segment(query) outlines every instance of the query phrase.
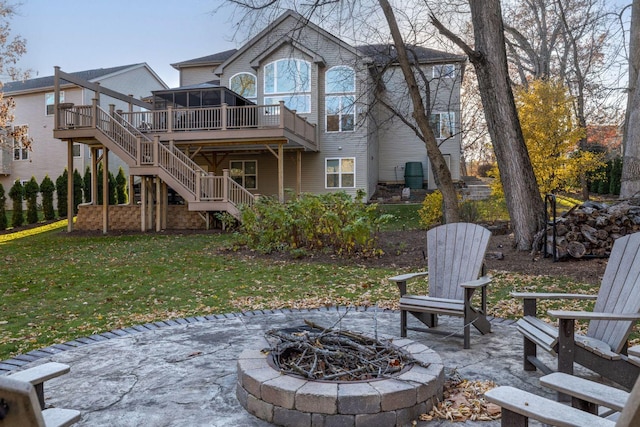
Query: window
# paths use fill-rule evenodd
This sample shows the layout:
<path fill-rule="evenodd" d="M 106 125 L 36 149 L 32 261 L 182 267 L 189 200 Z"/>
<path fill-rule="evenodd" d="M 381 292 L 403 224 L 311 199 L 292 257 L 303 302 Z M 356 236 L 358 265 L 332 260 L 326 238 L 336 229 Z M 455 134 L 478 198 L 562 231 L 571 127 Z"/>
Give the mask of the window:
<path fill-rule="evenodd" d="M 247 73 L 240 73 L 231 77 L 230 82 L 230 89 L 236 93 L 254 102 L 256 101 L 257 94 L 256 89 L 256 78 L 253 74 Z"/>
<path fill-rule="evenodd" d="M 443 64 L 441 65 L 434 65 L 433 68 L 433 77 L 436 78 L 444 77 L 449 78 L 454 78 L 455 76 L 455 65 L 453 64 Z"/>
<path fill-rule="evenodd" d="M 73 157 L 81 157 L 81 145 L 79 144 L 73 144 Z"/>
<path fill-rule="evenodd" d="M 435 113 L 431 115 L 430 123 L 434 133 L 435 138 L 439 139 L 443 139 L 451 137 L 454 133 L 455 119 L 455 113 L 451 112 L 444 112 L 442 113 Z"/>
<path fill-rule="evenodd" d="M 253 160 L 238 160 L 236 161 L 230 161 L 229 165 L 231 178 L 245 188 L 254 190 L 257 189 L 257 161 Z"/>
<path fill-rule="evenodd" d="M 328 158 L 326 161 L 325 176 L 326 174 L 326 188 L 355 188 L 355 158 Z"/>
<path fill-rule="evenodd" d="M 53 115 L 54 113 L 54 106 L 55 94 L 54 92 L 50 92 L 45 94 L 45 110 L 46 108 L 45 114 L 48 115 Z M 64 91 L 60 91 L 59 94 L 59 102 L 62 103 L 64 102 Z"/>
<path fill-rule="evenodd" d="M 330 132 L 353 131 L 355 123 L 355 74 L 352 68 L 344 66 L 334 67 L 327 71 L 326 76 L 325 90 L 326 94 L 325 102 L 326 118 L 326 131 Z"/>
<path fill-rule="evenodd" d="M 28 134 L 28 126 L 24 125 L 19 126 L 15 126 L 13 132 L 14 160 L 29 160 L 29 146 L 27 142 L 30 140 Z"/>
<path fill-rule="evenodd" d="M 282 100 L 289 109 L 295 110 L 299 113 L 309 113 L 311 110 L 311 67 L 309 62 L 296 59 L 283 59 L 267 64 L 264 68 L 264 104 L 269 105 L 277 104 Z"/>

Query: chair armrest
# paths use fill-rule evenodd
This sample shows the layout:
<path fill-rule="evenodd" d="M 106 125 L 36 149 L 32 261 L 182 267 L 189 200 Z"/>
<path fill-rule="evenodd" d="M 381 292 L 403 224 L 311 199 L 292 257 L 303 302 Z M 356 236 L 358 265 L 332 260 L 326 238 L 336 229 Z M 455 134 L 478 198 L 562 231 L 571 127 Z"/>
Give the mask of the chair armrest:
<path fill-rule="evenodd" d="M 560 319 L 589 320 L 623 320 L 629 321 L 640 320 L 640 313 L 610 313 L 600 312 L 578 311 L 554 310 L 548 310 L 547 313 L 551 316 Z"/>
<path fill-rule="evenodd" d="M 428 271 L 424 271 L 422 272 L 418 272 L 403 274 L 391 277 L 387 280 L 398 283 L 399 282 L 405 282 L 419 277 L 423 277 L 428 275 Z"/>
<path fill-rule="evenodd" d="M 35 386 L 55 377 L 68 373 L 70 370 L 70 366 L 65 364 L 54 362 L 50 362 L 10 374 L 10 378 L 26 382 L 28 382 Z"/>
<path fill-rule="evenodd" d="M 540 383 L 544 386 L 587 402 L 594 403 L 618 411 L 622 410 L 628 399 L 629 393 L 623 390 L 585 379 L 564 373 L 557 372 L 540 377 Z"/>
<path fill-rule="evenodd" d="M 615 422 L 597 416 L 565 405 L 561 403 L 509 386 L 501 386 L 488 391 L 484 394 L 487 400 L 502 407 L 503 411 L 502 417 L 504 422 L 506 418 L 514 419 L 509 413 L 519 414 L 526 418 L 534 419 L 546 424 L 555 425 L 604 426 L 615 426 Z M 523 423 L 513 425 L 528 425 Z"/>
<path fill-rule="evenodd" d="M 492 281 L 492 277 L 488 275 L 487 276 L 483 276 L 479 278 L 476 280 L 471 281 L 462 283 L 459 285 L 465 288 L 477 288 L 486 286 Z"/>
<path fill-rule="evenodd" d="M 589 300 L 593 300 L 597 299 L 597 295 L 581 294 L 574 294 L 552 293 L 538 293 L 516 292 L 510 293 L 511 297 L 519 299 L 572 299 Z"/>

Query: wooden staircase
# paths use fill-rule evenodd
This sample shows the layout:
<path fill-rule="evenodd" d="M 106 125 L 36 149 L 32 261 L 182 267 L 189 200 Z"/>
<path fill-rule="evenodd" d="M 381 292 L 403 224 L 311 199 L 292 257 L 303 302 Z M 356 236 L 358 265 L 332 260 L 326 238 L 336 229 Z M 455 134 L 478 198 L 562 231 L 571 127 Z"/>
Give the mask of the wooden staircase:
<path fill-rule="evenodd" d="M 83 130 L 78 136 L 95 139 L 108 149 L 112 151 L 129 166 L 131 175 L 144 176 L 157 176 L 177 192 L 187 202 L 189 211 L 226 211 L 239 220 L 241 205 L 251 205 L 254 201 L 254 196 L 231 178 L 225 170 L 224 176 L 214 175 L 206 172 L 186 155 L 174 146 L 161 144 L 158 137 L 151 139 L 128 122 L 115 111 L 107 112 L 95 104 L 91 106 L 75 106 L 60 110 L 58 129 L 68 129 Z"/>

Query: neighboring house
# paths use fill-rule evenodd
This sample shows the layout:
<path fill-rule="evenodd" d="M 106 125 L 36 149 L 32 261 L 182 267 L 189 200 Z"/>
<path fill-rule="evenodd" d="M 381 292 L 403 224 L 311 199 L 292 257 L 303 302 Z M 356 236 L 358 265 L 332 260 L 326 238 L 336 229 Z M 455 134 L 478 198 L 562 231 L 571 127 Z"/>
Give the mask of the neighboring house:
<path fill-rule="evenodd" d="M 142 199 L 138 216 L 142 230 L 150 229 L 155 217 L 156 230 L 169 227 L 168 186 L 180 195 L 189 212 L 197 212 L 208 227 L 212 212 L 226 211 L 237 217 L 240 204 L 252 204 L 255 195 L 275 196 L 284 201 L 288 190 L 297 193 L 320 193 L 344 191 L 352 195 L 363 190 L 367 201 L 375 194 L 379 184 L 405 185 L 405 166 L 421 166 L 418 187 L 436 188 L 429 169 L 425 145 L 415 134 L 409 99 L 394 49 L 388 45 L 351 46 L 294 12 L 288 11 L 239 49 L 172 64 L 180 73 L 180 88 L 155 90 L 144 106 L 148 111 L 130 111 L 130 107 L 117 114 L 87 104 L 61 110 L 54 137 L 68 141 L 79 141 L 94 146 L 101 145 L 114 152 L 129 166 L 130 174 L 140 178 Z M 409 47 L 412 57 L 420 64 L 422 91 L 428 98 L 435 135 L 449 165 L 454 180 L 460 179 L 460 85 L 466 57 L 419 47 Z M 105 210 L 102 214 L 102 224 L 110 213 Z M 390 114 L 390 106 L 398 115 Z"/>
<path fill-rule="evenodd" d="M 0 151 L 0 182 L 7 192 L 16 180 L 27 181 L 34 175 L 39 185 L 47 174 L 54 182 L 67 166 L 67 145 L 54 137 L 54 76 L 49 76 L 21 81 L 5 83 L 3 88 L 4 96 L 14 98 L 15 106 L 13 126 L 28 126 L 28 137 L 33 141 L 31 151 L 19 145 L 15 145 L 12 149 Z M 146 63 L 128 65 L 77 72 L 70 74 L 82 79 L 122 93 L 130 94 L 138 98 L 149 96 L 153 90 L 166 89 L 166 85 Z M 95 92 L 61 81 L 60 94 L 60 103 L 82 105 L 91 104 Z M 88 145 L 73 143 L 73 166 L 82 176 L 90 162 Z M 128 171 L 127 164 L 111 155 L 110 169 L 115 175 L 121 165 Z M 100 101 L 107 109 L 110 102 L 122 108 L 127 105 L 104 95 Z"/>

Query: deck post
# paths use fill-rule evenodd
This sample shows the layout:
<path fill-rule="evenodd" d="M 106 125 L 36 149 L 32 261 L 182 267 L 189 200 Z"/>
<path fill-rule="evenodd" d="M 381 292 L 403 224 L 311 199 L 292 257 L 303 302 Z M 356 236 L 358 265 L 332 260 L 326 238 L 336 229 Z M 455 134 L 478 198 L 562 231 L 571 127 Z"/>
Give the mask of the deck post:
<path fill-rule="evenodd" d="M 284 115 L 286 111 L 285 105 L 284 101 L 279 101 L 279 128 L 283 129 L 285 126 L 285 122 Z"/>
<path fill-rule="evenodd" d="M 67 169 L 68 171 L 67 194 L 67 213 L 68 223 L 67 228 L 68 232 L 73 231 L 74 203 L 74 194 L 73 187 L 74 183 L 73 168 L 73 140 L 69 138 L 68 143 L 67 163 L 68 163 Z"/>
<path fill-rule="evenodd" d="M 153 153 L 153 164 L 154 166 L 158 166 L 159 162 L 159 153 L 160 137 L 157 135 L 154 136 Z"/>
<path fill-rule="evenodd" d="M 156 232 L 161 231 L 161 217 L 164 204 L 164 201 L 162 200 L 161 187 L 162 186 L 160 177 L 156 177 L 155 187 L 156 191 L 156 208 L 155 212 L 156 220 Z"/>
<path fill-rule="evenodd" d="M 166 230 L 167 226 L 168 206 L 168 188 L 167 183 L 163 181 L 162 184 L 162 197 L 163 201 L 162 220 L 162 229 Z"/>
<path fill-rule="evenodd" d="M 59 76 L 60 68 L 59 66 L 54 66 L 54 130 L 58 130 L 60 122 L 59 113 L 59 107 L 60 85 L 60 80 Z"/>
<path fill-rule="evenodd" d="M 201 200 L 201 193 L 202 195 L 201 188 L 201 177 L 199 173 L 195 173 L 195 201 L 197 202 Z"/>
<path fill-rule="evenodd" d="M 229 184 L 229 170 L 227 169 L 223 169 L 223 178 L 224 176 L 223 183 L 223 192 L 222 199 L 223 197 L 223 202 L 228 202 Z"/>
<path fill-rule="evenodd" d="M 221 130 L 226 130 L 227 126 L 228 104 L 224 103 L 222 104 L 221 113 Z"/>
<path fill-rule="evenodd" d="M 103 166 L 103 198 L 102 202 L 103 204 L 102 208 L 103 214 L 103 234 L 107 234 L 109 227 L 109 166 L 108 155 L 109 151 L 107 147 L 103 146 L 103 154 L 102 158 Z"/>
<path fill-rule="evenodd" d="M 284 164 L 283 166 L 284 160 L 283 145 L 281 142 L 278 146 L 278 183 L 279 199 L 280 203 L 284 203 Z"/>
<path fill-rule="evenodd" d="M 98 177 L 97 173 L 98 167 L 98 149 L 94 147 L 90 147 L 91 155 L 91 201 L 93 205 L 98 204 L 97 196 L 98 192 L 97 191 L 98 186 L 97 181 Z"/>
<path fill-rule="evenodd" d="M 91 123 L 91 127 L 95 129 L 97 127 L 98 101 L 95 97 L 92 100 L 92 108 Z"/>
<path fill-rule="evenodd" d="M 141 231 L 144 232 L 146 231 L 146 227 L 147 195 L 147 176 L 141 176 L 141 188 L 140 192 L 141 196 L 141 205 L 140 203 L 141 209 L 140 213 L 141 223 Z"/>
<path fill-rule="evenodd" d="M 299 149 L 296 153 L 296 162 L 297 166 L 296 177 L 296 191 L 299 196 L 302 192 L 301 186 L 302 178 L 302 153 Z"/>
<path fill-rule="evenodd" d="M 173 108 L 172 106 L 168 106 L 167 109 L 167 132 L 172 132 L 173 130 Z"/>

